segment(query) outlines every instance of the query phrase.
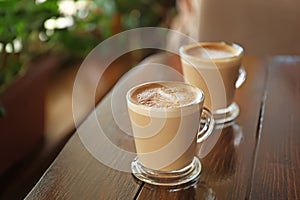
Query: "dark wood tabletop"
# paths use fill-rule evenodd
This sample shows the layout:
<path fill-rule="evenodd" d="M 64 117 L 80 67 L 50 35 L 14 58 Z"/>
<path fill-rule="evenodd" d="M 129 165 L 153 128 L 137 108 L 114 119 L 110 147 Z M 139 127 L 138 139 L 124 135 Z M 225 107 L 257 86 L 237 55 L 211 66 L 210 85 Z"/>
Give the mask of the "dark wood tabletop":
<path fill-rule="evenodd" d="M 199 179 L 192 183 L 179 187 L 173 188 L 153 186 L 144 183 L 134 178 L 131 173 L 124 172 L 113 169 L 100 162 L 90 154 L 83 144 L 77 132 L 72 136 L 56 159 L 25 199 L 114 199 L 225 199 L 300 199 L 300 57 L 279 56 L 268 58 L 263 60 L 251 58 L 244 59 L 244 64 L 247 74 L 246 82 L 237 90 L 235 100 L 240 107 L 241 112 L 235 124 L 223 129 L 221 134 L 212 150 L 201 160 L 202 166 L 202 171 Z M 113 143 L 129 150 L 135 150 L 132 138 L 124 135 L 114 120 L 110 104 L 112 95 L 110 93 L 99 103 L 95 110 L 97 117 L 106 126 L 102 129 Z M 89 132 L 95 130 L 96 122 L 89 116 L 79 127 L 80 131 Z M 114 155 L 114 159 L 122 159 L 122 155 L 117 151 L 108 149 L 110 155 Z M 179 59 L 174 57 L 174 62 Z"/>

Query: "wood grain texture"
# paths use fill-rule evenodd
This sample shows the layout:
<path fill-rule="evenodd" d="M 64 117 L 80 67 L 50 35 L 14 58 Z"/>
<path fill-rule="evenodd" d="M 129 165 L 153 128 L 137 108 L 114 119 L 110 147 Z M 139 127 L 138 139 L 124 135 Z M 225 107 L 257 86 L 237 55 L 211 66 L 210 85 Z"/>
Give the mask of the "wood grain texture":
<path fill-rule="evenodd" d="M 78 133 L 76 133 L 68 142 L 62 151 L 41 179 L 25 199 L 133 199 L 141 184 L 141 181 L 135 181 L 130 173 L 126 173 L 115 170 L 103 164 L 91 155 L 81 141 Z M 116 125 L 111 123 L 113 120 L 110 108 L 110 100 L 107 96 L 98 106 L 96 110 L 102 113 L 96 113 L 98 118 L 109 125 L 109 137 L 113 138 L 112 141 L 118 143 L 130 143 L 126 146 L 133 146 L 130 140 L 117 137 L 113 134 L 119 134 L 120 131 Z M 78 131 L 87 132 L 93 132 L 95 124 L 92 117 L 88 117 L 84 123 L 79 127 Z M 121 159 L 117 152 L 112 152 L 109 154 L 114 155 L 114 159 Z"/>
<path fill-rule="evenodd" d="M 203 170 L 198 180 L 192 183 L 177 187 L 160 187 L 148 185 L 136 180 L 131 174 L 112 169 L 98 161 L 86 150 L 80 139 L 82 132 L 89 134 L 97 131 L 97 122 L 105 125 L 103 131 L 105 135 L 112 143 L 129 151 L 134 151 L 134 146 L 132 138 L 119 129 L 113 118 L 111 108 L 111 94 L 107 95 L 96 108 L 96 112 L 91 114 L 83 123 L 39 182 L 27 197 L 27 199 L 168 199 L 299 199 L 299 160 L 300 130 L 299 125 L 300 107 L 300 64 L 285 63 L 277 57 L 271 66 L 267 74 L 264 63 L 251 57 L 243 61 L 247 72 L 247 79 L 244 85 L 237 90 L 235 101 L 240 105 L 241 112 L 235 124 L 222 130 L 218 139 L 215 146 L 209 154 L 201 160 Z M 112 162 L 125 161 L 123 154 L 111 148 L 111 150 L 101 152 L 112 156 Z M 104 144 L 98 140 L 94 140 L 96 147 L 102 149 Z M 203 149 L 199 149 L 199 157 L 201 157 Z M 263 98 L 267 87 L 267 98 Z M 266 86 L 266 78 L 268 74 L 269 79 Z M 280 98 L 282 94 L 285 98 Z"/>
<path fill-rule="evenodd" d="M 266 98 L 264 109 L 264 113 L 257 156 L 255 169 L 253 177 L 251 196 L 252 199 L 300 199 L 300 123 L 300 57 L 276 57 L 269 63 L 269 76 L 267 85 Z"/>

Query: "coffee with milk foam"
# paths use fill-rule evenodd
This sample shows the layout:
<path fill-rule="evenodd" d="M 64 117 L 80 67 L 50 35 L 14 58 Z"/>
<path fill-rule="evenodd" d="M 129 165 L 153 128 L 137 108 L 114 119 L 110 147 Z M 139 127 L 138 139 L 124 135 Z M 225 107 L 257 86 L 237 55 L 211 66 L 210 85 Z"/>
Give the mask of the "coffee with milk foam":
<path fill-rule="evenodd" d="M 172 84 L 167 86 L 153 83 L 153 84 L 145 86 L 140 88 L 135 91 L 134 92 L 131 97 L 134 102 L 141 105 L 158 108 L 174 108 L 191 104 L 197 100 L 197 94 L 194 90 L 188 89 L 184 86 L 172 85 Z"/>

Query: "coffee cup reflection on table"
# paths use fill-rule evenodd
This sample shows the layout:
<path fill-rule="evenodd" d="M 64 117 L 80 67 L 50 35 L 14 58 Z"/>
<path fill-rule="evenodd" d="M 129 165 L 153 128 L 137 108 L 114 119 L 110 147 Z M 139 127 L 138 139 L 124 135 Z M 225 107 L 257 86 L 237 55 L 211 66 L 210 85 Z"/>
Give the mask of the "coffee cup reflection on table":
<path fill-rule="evenodd" d="M 204 179 L 207 177 L 211 180 L 220 182 L 225 181 L 231 178 L 234 174 L 236 169 L 237 159 L 237 149 L 240 145 L 243 139 L 243 134 L 241 126 L 237 124 L 233 124 L 233 125 L 223 128 L 218 139 L 218 140 L 210 152 L 206 156 L 203 160 L 205 167 L 205 173 L 203 173 Z"/>

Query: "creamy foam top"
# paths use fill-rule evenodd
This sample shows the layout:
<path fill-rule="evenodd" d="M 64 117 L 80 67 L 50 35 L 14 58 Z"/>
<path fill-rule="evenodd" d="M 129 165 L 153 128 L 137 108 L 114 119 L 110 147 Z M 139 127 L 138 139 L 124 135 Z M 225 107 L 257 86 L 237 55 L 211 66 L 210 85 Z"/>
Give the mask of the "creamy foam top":
<path fill-rule="evenodd" d="M 230 57 L 235 56 L 239 53 L 238 52 L 234 47 L 230 46 L 225 43 L 219 43 L 215 44 L 207 43 L 208 44 L 197 45 L 193 47 L 186 50 L 186 53 L 192 56 L 198 57 L 206 59 L 217 59 L 226 58 Z"/>
<path fill-rule="evenodd" d="M 188 105 L 198 100 L 200 95 L 193 87 L 189 87 L 183 84 L 166 84 L 150 83 L 152 84 L 142 86 L 131 93 L 131 98 L 136 104 L 143 105 L 151 107 L 160 108 L 174 108 L 182 106 Z"/>

